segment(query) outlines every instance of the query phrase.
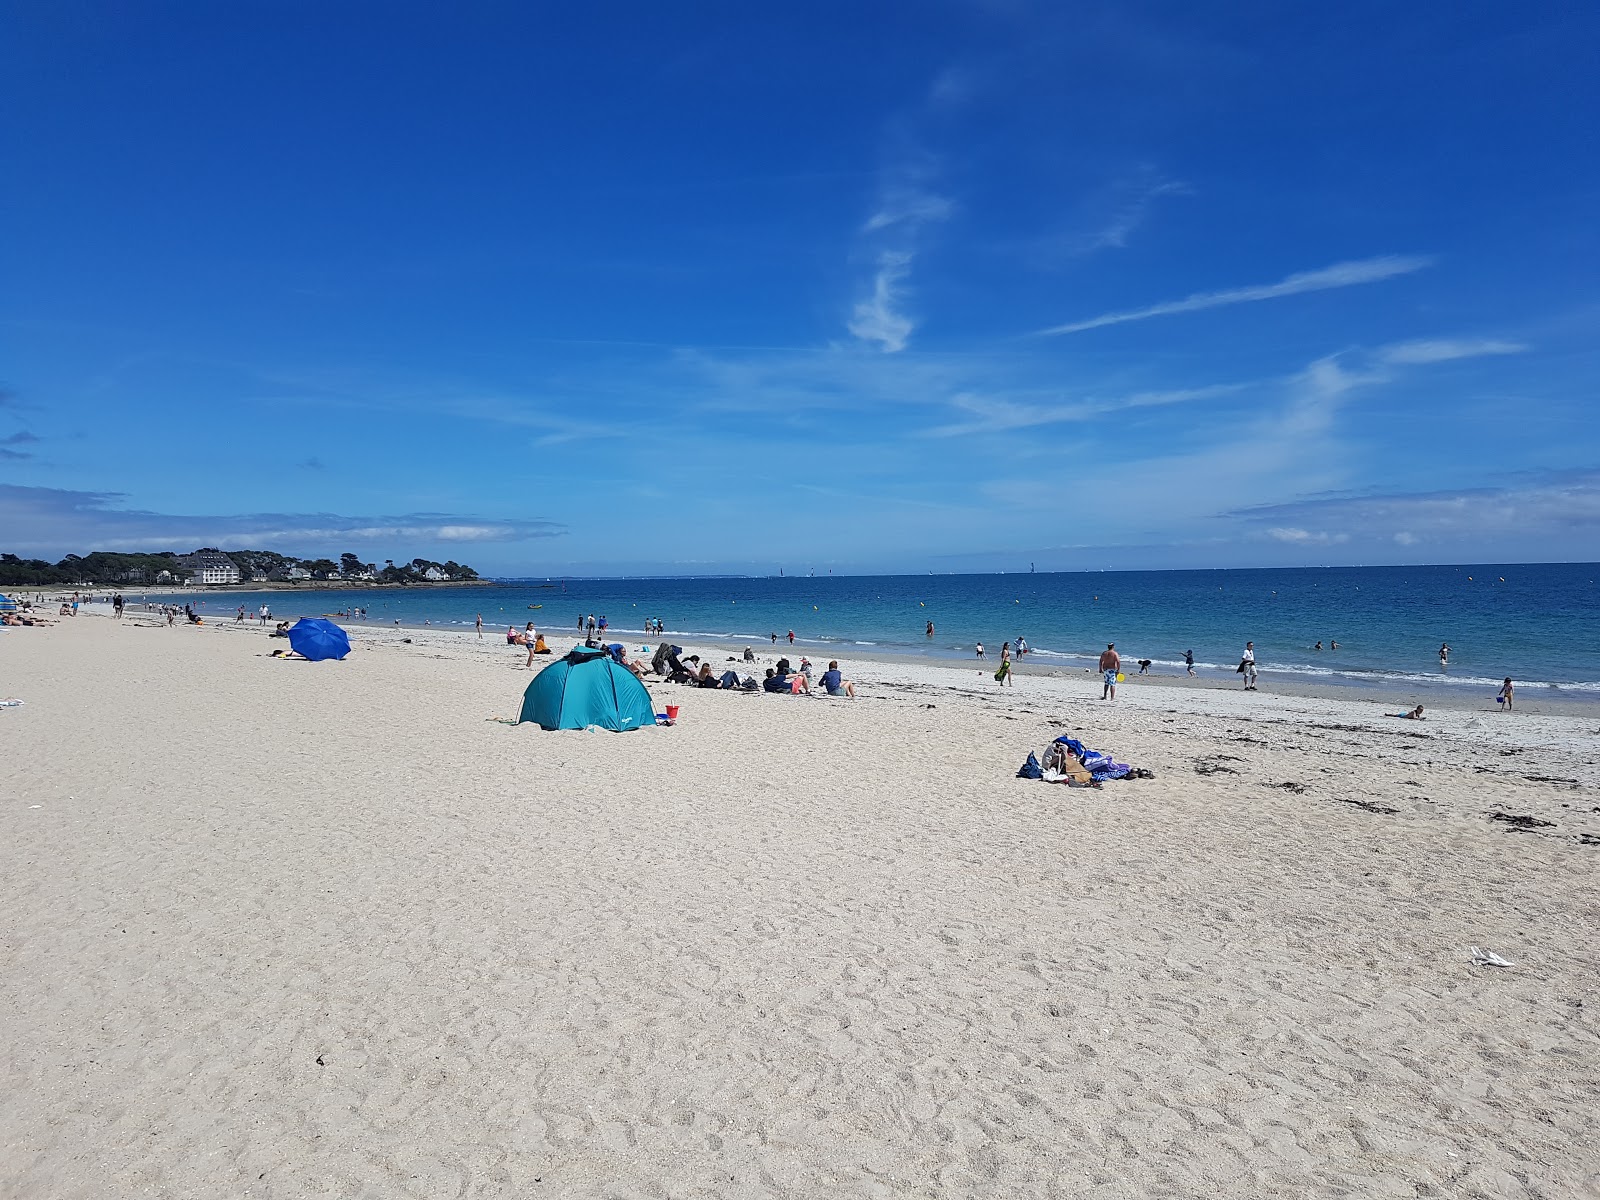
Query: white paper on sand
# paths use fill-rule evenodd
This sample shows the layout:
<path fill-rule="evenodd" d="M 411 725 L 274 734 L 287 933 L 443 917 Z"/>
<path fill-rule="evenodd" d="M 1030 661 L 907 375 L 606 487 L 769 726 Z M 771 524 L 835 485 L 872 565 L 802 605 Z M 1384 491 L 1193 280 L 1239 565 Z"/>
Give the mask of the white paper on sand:
<path fill-rule="evenodd" d="M 1485 950 L 1477 946 L 1471 946 L 1471 960 L 1474 965 L 1502 967 L 1514 967 L 1514 963 L 1491 951 Z"/>

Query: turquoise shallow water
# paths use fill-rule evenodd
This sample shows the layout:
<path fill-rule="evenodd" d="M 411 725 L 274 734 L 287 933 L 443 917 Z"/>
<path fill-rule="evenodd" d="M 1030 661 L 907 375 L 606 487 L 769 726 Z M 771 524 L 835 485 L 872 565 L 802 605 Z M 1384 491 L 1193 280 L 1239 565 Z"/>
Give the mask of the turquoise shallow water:
<path fill-rule="evenodd" d="M 671 636 L 758 644 L 795 630 L 796 645 L 813 653 L 868 652 L 967 659 L 980 639 L 994 655 L 1005 640 L 1025 635 L 1039 664 L 1084 665 L 1112 640 L 1128 662 L 1147 657 L 1171 670 L 1190 647 L 1203 674 L 1231 674 L 1246 640 L 1253 640 L 1263 672 L 1346 686 L 1388 682 L 1493 690 L 1508 673 L 1523 687 L 1549 686 L 1600 700 L 1600 564 L 1510 565 L 977 575 L 567 580 L 514 582 L 490 588 L 183 594 L 215 615 L 268 602 L 279 617 L 320 614 L 365 605 L 372 623 L 470 627 L 479 611 L 492 632 L 533 619 L 558 649 L 582 614 L 606 615 L 616 637 L 642 645 L 644 620 L 660 616 Z M 1453 648 L 1448 670 L 1440 671 L 1437 652 L 1442 641 Z M 924 635 L 927 620 L 935 621 L 935 636 Z"/>

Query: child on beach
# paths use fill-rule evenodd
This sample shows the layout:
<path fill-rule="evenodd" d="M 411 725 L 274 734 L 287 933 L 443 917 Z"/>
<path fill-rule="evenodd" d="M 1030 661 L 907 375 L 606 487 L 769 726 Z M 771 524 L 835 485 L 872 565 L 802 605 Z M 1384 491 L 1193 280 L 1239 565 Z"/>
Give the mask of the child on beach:
<path fill-rule="evenodd" d="M 1510 712 L 1513 708 L 1513 701 L 1514 687 L 1511 677 L 1506 677 L 1496 697 L 1497 703 L 1502 705 L 1502 711 Z"/>

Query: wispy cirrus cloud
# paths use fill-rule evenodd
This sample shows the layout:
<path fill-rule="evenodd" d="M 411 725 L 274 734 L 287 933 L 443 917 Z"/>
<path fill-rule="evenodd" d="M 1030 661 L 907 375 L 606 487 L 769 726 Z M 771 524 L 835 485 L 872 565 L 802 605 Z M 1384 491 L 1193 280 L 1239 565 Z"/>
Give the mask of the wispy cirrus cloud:
<path fill-rule="evenodd" d="M 510 520 L 421 512 L 394 516 L 349 516 L 325 513 L 254 513 L 219 515 L 170 514 L 122 507 L 122 494 L 0 484 L 0 528 L 8 531 L 6 550 L 54 555 L 92 550 L 187 549 L 197 545 L 243 548 L 275 548 L 296 553 L 378 544 L 402 554 L 424 546 L 517 542 L 564 535 L 567 529 L 559 523 L 542 520 Z"/>
<path fill-rule="evenodd" d="M 936 426 L 926 431 L 926 437 L 949 437 L 1006 432 L 1026 428 L 1078 422 L 1130 409 L 1162 407 L 1223 396 L 1241 391 L 1245 385 L 1222 384 L 1195 388 L 1140 392 L 1125 396 L 1105 399 L 1090 398 L 1062 403 L 1023 403 L 1008 399 L 969 393 L 957 394 L 949 400 L 952 407 L 972 415 L 974 419 Z"/>
<path fill-rule="evenodd" d="M 1159 317 L 1206 310 L 1376 282 L 1415 272 L 1431 265 L 1434 259 L 1423 256 L 1400 256 L 1390 255 L 1335 264 L 1321 269 L 1293 274 L 1275 283 L 1195 293 L 1180 300 L 1163 302 L 1143 308 L 1108 313 L 1084 320 L 1051 327 L 1040 331 L 1041 335 L 1062 335 Z"/>
<path fill-rule="evenodd" d="M 863 232 L 872 233 L 901 226 L 916 227 L 928 222 L 946 220 L 953 212 L 953 203 L 948 198 L 907 186 L 886 197 L 880 206 L 863 225 Z"/>
<path fill-rule="evenodd" d="M 935 189 L 933 183 L 939 172 L 939 159 L 916 146 L 913 139 L 902 130 L 898 134 L 900 145 L 880 172 L 877 201 L 859 231 L 857 253 L 872 262 L 872 273 L 853 303 L 846 326 L 853 337 L 889 355 L 905 350 L 917 321 L 906 309 L 910 274 L 918 253 L 923 249 L 927 227 L 950 219 L 956 209 L 953 200 Z"/>
<path fill-rule="evenodd" d="M 894 353 L 905 349 L 915 325 L 914 320 L 902 311 L 903 283 L 910 270 L 913 256 L 909 251 L 884 251 L 879 256 L 876 270 L 869 293 L 855 303 L 848 325 L 849 332 L 859 340 L 875 344 L 886 353 Z"/>
<path fill-rule="evenodd" d="M 1047 257 L 1058 256 L 1079 257 L 1105 250 L 1126 248 L 1133 233 L 1146 223 L 1159 200 L 1164 197 L 1189 195 L 1193 190 L 1183 181 L 1154 178 L 1152 172 L 1145 172 L 1131 180 L 1121 181 L 1085 202 L 1084 227 L 1046 241 L 1041 247 Z"/>
<path fill-rule="evenodd" d="M 1377 356 L 1381 362 L 1398 365 L 1426 365 L 1476 357 L 1520 354 L 1530 349 L 1526 344 L 1494 339 L 1425 339 L 1392 344 L 1381 349 Z"/>

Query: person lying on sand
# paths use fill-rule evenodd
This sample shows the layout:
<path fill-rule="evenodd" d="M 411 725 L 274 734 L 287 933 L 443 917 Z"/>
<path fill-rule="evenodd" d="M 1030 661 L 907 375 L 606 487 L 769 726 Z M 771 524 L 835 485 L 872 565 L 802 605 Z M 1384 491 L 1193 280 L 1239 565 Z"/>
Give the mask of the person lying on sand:
<path fill-rule="evenodd" d="M 1419 704 L 1413 709 L 1403 713 L 1386 715 L 1401 719 L 1406 719 L 1421 720 L 1425 719 L 1423 705 Z"/>
<path fill-rule="evenodd" d="M 763 688 L 767 692 L 777 694 L 811 694 L 806 676 L 798 675 L 791 676 L 768 667 Z"/>

